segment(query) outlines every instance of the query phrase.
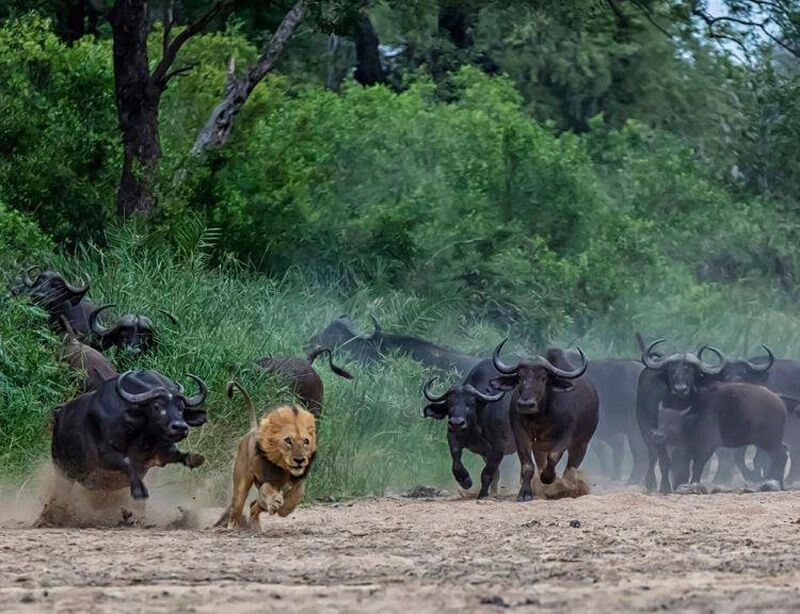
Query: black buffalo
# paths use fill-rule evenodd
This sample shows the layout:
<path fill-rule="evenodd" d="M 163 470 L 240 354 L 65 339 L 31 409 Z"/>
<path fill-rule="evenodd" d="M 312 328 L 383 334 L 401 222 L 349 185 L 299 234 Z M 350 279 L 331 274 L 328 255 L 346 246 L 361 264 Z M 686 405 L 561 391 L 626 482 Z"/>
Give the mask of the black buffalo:
<path fill-rule="evenodd" d="M 55 411 L 53 423 L 52 454 L 54 465 L 67 480 L 76 481 L 90 490 L 117 490 L 128 486 L 134 499 L 143 499 L 149 496 L 142 479 L 150 468 L 177 462 L 191 468 L 200 466 L 204 460 L 201 455 L 179 451 L 176 444 L 187 437 L 190 426 L 200 426 L 206 422 L 206 413 L 200 408 L 207 395 L 207 387 L 198 377 L 192 376 L 201 390 L 192 397 L 185 396 L 182 387 L 155 371 L 129 371 L 100 385 L 96 390 L 80 396 Z"/>
<path fill-rule="evenodd" d="M 588 366 L 588 361 L 582 351 L 577 349 L 582 363 L 576 368 L 564 368 L 557 365 L 570 365 L 563 350 L 550 349 L 543 356 L 521 360 L 514 367 L 501 363 L 500 355 L 505 339 L 493 352 L 493 365 L 501 374 L 490 382 L 495 389 L 513 392 L 511 397 L 510 420 L 521 465 L 521 487 L 517 500 L 530 501 L 533 495 L 531 482 L 535 472 L 532 453 L 541 471 L 540 479 L 545 485 L 555 481 L 556 467 L 565 450 L 569 452 L 566 471 L 580 467 L 599 420 L 599 402 L 595 387 L 583 376 Z"/>
<path fill-rule="evenodd" d="M 28 296 L 32 302 L 48 313 L 50 325 L 57 329 L 63 327 L 63 319 L 69 322 L 73 329 L 80 337 L 85 338 L 90 334 L 89 317 L 95 306 L 84 299 L 90 288 L 88 279 L 80 285 L 74 285 L 67 282 L 63 275 L 54 271 L 42 271 L 32 280 L 31 273 L 39 267 L 30 267 L 23 272 L 21 279 L 21 285 L 15 290 L 16 294 Z"/>
<path fill-rule="evenodd" d="M 665 340 L 661 339 L 652 343 L 641 355 L 645 368 L 639 377 L 637 397 L 637 419 L 642 437 L 647 445 L 649 460 L 644 483 L 648 491 L 652 491 L 655 485 L 655 469 L 657 461 L 661 474 L 661 482 L 660 489 L 662 493 L 671 492 L 670 471 L 671 465 L 670 454 L 659 433 L 659 411 L 662 406 L 673 411 L 684 411 L 691 407 L 693 397 L 701 387 L 712 381 L 722 370 L 722 364 L 712 366 L 705 363 L 692 353 L 677 353 L 667 356 L 661 356 L 653 352 L 654 348 Z M 721 357 L 719 351 L 709 347 L 709 349 Z"/>
<path fill-rule="evenodd" d="M 510 397 L 503 392 L 493 390 L 490 381 L 500 375 L 490 360 L 483 360 L 475 367 L 460 384 L 452 387 L 442 395 L 434 396 L 431 389 L 434 379 L 430 380 L 422 391 L 429 404 L 424 407 L 423 415 L 428 418 L 448 421 L 448 444 L 452 459 L 452 472 L 459 485 L 466 490 L 472 487 L 472 479 L 461 461 L 464 448 L 482 457 L 485 464 L 481 474 L 481 487 L 478 495 L 479 499 L 487 497 L 491 489 L 496 494 L 500 463 L 505 455 L 513 454 L 516 448 L 509 418 Z"/>
<path fill-rule="evenodd" d="M 346 379 L 354 379 L 351 373 L 333 363 L 332 352 L 327 348 L 319 347 L 311 350 L 306 358 L 277 356 L 267 356 L 256 363 L 269 373 L 273 373 L 282 379 L 301 403 L 313 414 L 317 417 L 321 416 L 324 397 L 324 389 L 323 382 L 318 373 L 313 366 L 314 361 L 321 356 L 327 355 L 329 367 L 334 374 Z"/>
<path fill-rule="evenodd" d="M 700 482 L 704 467 L 718 447 L 737 448 L 754 445 L 768 454 L 771 462 L 767 477 L 778 481 L 783 489 L 785 468 L 788 456 L 783 440 L 786 412 L 783 400 L 764 386 L 742 383 L 716 383 L 701 388 L 695 393 L 691 407 L 681 415 L 679 436 L 674 457 L 674 477 L 676 486 L 688 481 L 690 465 L 692 470 L 691 482 Z"/>
<path fill-rule="evenodd" d="M 155 328 L 151 319 L 145 316 L 132 314 L 126 314 L 120 317 L 111 326 L 105 326 L 99 322 L 99 317 L 102 312 L 116 306 L 115 304 L 105 304 L 91 312 L 89 319 L 89 324 L 93 337 L 94 344 L 101 350 L 105 350 L 114 347 L 126 349 L 135 353 L 145 353 L 152 349 L 155 343 Z M 170 319 L 173 324 L 177 324 L 177 318 L 168 311 L 158 309 Z"/>
<path fill-rule="evenodd" d="M 479 363 L 480 359 L 447 347 L 437 345 L 417 337 L 385 332 L 376 318 L 372 317 L 375 327 L 373 333 L 366 334 L 358 330 L 357 326 L 345 315 L 332 322 L 321 332 L 312 337 L 307 343 L 308 348 L 319 346 L 347 352 L 355 359 L 368 364 L 382 362 L 387 354 L 396 353 L 407 356 L 428 366 L 447 371 L 455 371 L 461 374 L 466 374 Z"/>

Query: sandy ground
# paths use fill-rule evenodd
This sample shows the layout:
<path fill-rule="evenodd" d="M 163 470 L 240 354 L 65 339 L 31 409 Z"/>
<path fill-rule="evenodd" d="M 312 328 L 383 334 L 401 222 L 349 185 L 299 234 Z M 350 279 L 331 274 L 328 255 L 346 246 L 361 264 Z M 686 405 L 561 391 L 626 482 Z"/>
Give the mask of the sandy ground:
<path fill-rule="evenodd" d="M 780 612 L 800 609 L 800 492 L 739 494 L 649 496 L 631 490 L 574 499 L 531 502 L 387 498 L 301 508 L 291 518 L 265 518 L 263 535 L 214 529 L 113 528 L 105 529 L 18 529 L 6 520 L 0 534 L 0 611 L 109 612 L 354 612 L 573 611 L 667 610 Z M 208 525 L 219 511 L 203 510 L 197 522 Z"/>

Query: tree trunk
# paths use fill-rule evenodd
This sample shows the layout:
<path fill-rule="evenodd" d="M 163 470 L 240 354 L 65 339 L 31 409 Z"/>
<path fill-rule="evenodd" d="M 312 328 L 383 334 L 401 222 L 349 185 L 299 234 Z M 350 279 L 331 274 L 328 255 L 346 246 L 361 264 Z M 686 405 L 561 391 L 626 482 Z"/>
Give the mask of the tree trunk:
<path fill-rule="evenodd" d="M 361 85 L 368 86 L 374 85 L 385 81 L 385 74 L 381 65 L 379 49 L 379 40 L 369 16 L 364 13 L 358 21 L 355 34 L 356 55 L 357 59 L 354 77 Z"/>
<path fill-rule="evenodd" d="M 282 54 L 284 47 L 304 18 L 306 10 L 305 0 L 298 0 L 284 17 L 279 27 L 257 61 L 240 80 L 230 73 L 223 96 L 223 100 L 215 107 L 205 125 L 200 132 L 191 151 L 192 155 L 198 155 L 213 147 L 226 144 L 232 130 L 234 121 L 252 91 L 274 67 Z"/>
<path fill-rule="evenodd" d="M 152 205 L 152 183 L 160 153 L 158 129 L 158 110 L 162 89 L 150 79 L 146 41 L 148 29 L 146 0 L 117 0 L 107 19 L 112 26 L 115 91 L 119 122 L 123 144 L 123 169 L 117 195 L 117 212 L 124 219 L 137 212 L 148 213 Z"/>

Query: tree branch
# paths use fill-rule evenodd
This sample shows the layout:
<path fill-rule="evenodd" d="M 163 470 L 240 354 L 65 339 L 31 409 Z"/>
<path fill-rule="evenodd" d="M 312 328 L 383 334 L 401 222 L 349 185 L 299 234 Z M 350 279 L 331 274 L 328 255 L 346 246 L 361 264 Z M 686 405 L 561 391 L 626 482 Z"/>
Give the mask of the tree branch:
<path fill-rule="evenodd" d="M 164 77 L 164 82 L 166 86 L 172 78 L 185 75 L 192 71 L 196 65 L 192 64 L 187 64 L 183 66 L 169 71 Z"/>
<path fill-rule="evenodd" d="M 166 46 L 161 60 L 153 72 L 151 78 L 152 83 L 158 87 L 163 89 L 166 85 L 165 76 L 174 62 L 178 53 L 184 44 L 191 38 L 206 28 L 215 18 L 229 10 L 233 5 L 233 0 L 220 0 L 214 4 L 211 9 L 196 21 L 183 30 Z"/>
<path fill-rule="evenodd" d="M 173 17 L 173 0 L 169 0 L 164 3 L 162 20 L 163 22 L 162 58 L 166 56 L 170 45 L 170 36 L 172 28 L 174 22 Z"/>

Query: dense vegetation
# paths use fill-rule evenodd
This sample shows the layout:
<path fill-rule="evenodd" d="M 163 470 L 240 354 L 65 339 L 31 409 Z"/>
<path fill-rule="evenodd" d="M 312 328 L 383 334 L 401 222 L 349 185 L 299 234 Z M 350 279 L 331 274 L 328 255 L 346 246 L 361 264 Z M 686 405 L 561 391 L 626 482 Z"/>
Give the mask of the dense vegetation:
<path fill-rule="evenodd" d="M 709 31 L 698 2 L 470 3 L 375 2 L 355 14 L 363 31 L 365 16 L 383 43 L 383 60 L 364 87 L 369 67 L 347 3 L 311 3 L 310 17 L 290 41 L 279 65 L 250 95 L 226 144 L 197 157 L 188 152 L 223 92 L 229 56 L 241 73 L 257 59 L 267 31 L 275 30 L 282 11 L 238 10 L 189 39 L 179 57 L 191 71 L 170 81 L 159 106 L 160 157 L 153 183 L 153 210 L 121 227 L 115 203 L 123 157 L 114 91 L 113 44 L 107 25 L 86 19 L 78 37 L 65 30 L 64 5 L 43 1 L 30 13 L 13 4 L 0 23 L 0 263 L 10 280 L 23 264 L 40 263 L 94 279 L 91 295 L 147 314 L 162 306 L 180 316 L 153 356 L 138 361 L 179 379 L 193 371 L 212 383 L 211 421 L 190 443 L 213 459 L 197 479 L 224 474 L 232 440 L 247 424 L 241 404 L 223 399 L 224 382 L 236 371 L 267 400 L 284 393 L 246 366 L 268 352 L 297 354 L 310 335 L 343 311 L 363 321 L 374 312 L 386 325 L 472 351 L 485 351 L 509 329 L 527 349 L 578 340 L 595 355 L 633 355 L 632 331 L 669 337 L 677 348 L 709 341 L 730 352 L 744 352 L 765 341 L 784 354 L 800 349 L 800 329 L 795 322 L 800 154 L 800 77 L 795 2 L 768 28 L 777 45 L 756 26 L 766 15 L 747 13 L 751 26 Z M 353 384 L 325 376 L 329 397 L 313 494 L 348 496 L 447 476 L 441 429 L 419 418 L 421 367 L 401 359 L 371 372 L 357 367 Z M 59 344 L 38 309 L 4 295 L 0 300 L 0 472 L 23 477 L 45 455 L 48 412 L 75 393 L 74 378 L 57 360 Z M 177 31 L 203 9 L 203 2 L 183 2 Z M 159 59 L 163 24 L 157 23 L 148 40 L 151 58 Z M 718 42 L 721 33 L 742 43 Z"/>

